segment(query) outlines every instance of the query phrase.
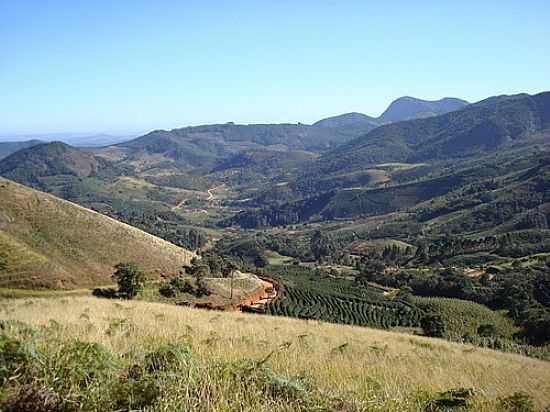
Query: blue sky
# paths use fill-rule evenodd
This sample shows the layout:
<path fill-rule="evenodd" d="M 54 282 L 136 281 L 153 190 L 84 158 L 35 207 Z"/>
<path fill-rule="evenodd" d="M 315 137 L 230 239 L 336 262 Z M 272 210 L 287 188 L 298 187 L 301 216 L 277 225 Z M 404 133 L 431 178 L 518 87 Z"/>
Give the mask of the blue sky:
<path fill-rule="evenodd" d="M 311 122 L 323 117 L 354 110 L 378 116 L 392 100 L 405 94 L 428 99 L 455 96 L 474 101 L 496 94 L 535 93 L 550 89 L 550 1 L 400 1 L 386 2 L 356 1 L 110 1 L 0 0 L 0 134 L 83 132 L 137 133 L 160 128 L 166 129 L 193 124 L 233 121 L 242 123 Z"/>

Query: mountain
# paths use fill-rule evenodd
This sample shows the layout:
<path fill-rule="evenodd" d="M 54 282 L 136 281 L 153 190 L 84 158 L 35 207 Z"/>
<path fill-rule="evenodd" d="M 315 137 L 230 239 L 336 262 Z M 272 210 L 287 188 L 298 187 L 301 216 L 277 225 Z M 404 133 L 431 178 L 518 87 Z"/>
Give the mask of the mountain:
<path fill-rule="evenodd" d="M 97 134 L 83 134 L 69 135 L 60 139 L 54 139 L 56 140 L 60 140 L 70 145 L 78 147 L 101 147 L 115 144 L 130 140 L 133 136 L 120 136 L 107 134 L 103 133 Z"/>
<path fill-rule="evenodd" d="M 110 284 L 113 266 L 121 262 L 134 262 L 157 274 L 175 274 L 194 256 L 191 252 L 127 225 L 80 206 L 18 184 L 0 177 L 0 287 L 21 288 L 60 288 L 65 289 Z"/>
<path fill-rule="evenodd" d="M 61 142 L 53 142 L 33 146 L 29 148 L 16 152 L 2 160 L 0 164 L 0 174 L 5 175 L 9 178 L 15 177 L 17 175 L 26 175 L 31 181 L 41 177 L 57 175 L 72 175 L 82 177 L 86 177 L 95 173 L 98 168 L 98 160 L 91 154 L 75 148 Z"/>
<path fill-rule="evenodd" d="M 431 232 L 456 233 L 481 231 L 504 228 L 508 231 L 524 229 L 547 228 L 550 221 L 550 152 L 548 148 L 543 152 L 529 152 L 508 157 L 484 158 L 466 168 L 456 166 L 443 175 L 431 178 L 425 176 L 420 181 L 375 188 L 356 187 L 324 191 L 300 200 L 279 204 L 275 202 L 257 209 L 244 210 L 220 224 L 226 226 L 236 224 L 245 228 L 256 228 L 291 225 L 316 220 L 351 219 L 381 215 L 399 211 L 408 211 L 408 217 L 416 223 L 432 221 L 428 226 Z M 401 223 L 403 231 L 407 224 Z"/>
<path fill-rule="evenodd" d="M 316 127 L 337 128 L 353 125 L 362 125 L 367 126 L 376 127 L 381 124 L 377 119 L 361 113 L 353 112 L 322 119 L 318 121 L 312 125 Z"/>
<path fill-rule="evenodd" d="M 72 177 L 81 179 L 91 177 L 124 174 L 124 169 L 115 167 L 111 162 L 96 156 L 91 152 L 73 147 L 61 142 L 54 142 L 41 144 L 20 150 L 1 160 L 0 165 L 0 175 L 23 184 L 42 189 L 47 188 L 53 178 Z"/>
<path fill-rule="evenodd" d="M 26 141 L 18 141 L 0 142 L 0 160 L 22 149 L 28 148 L 34 146 L 45 143 L 39 140 L 28 140 Z"/>
<path fill-rule="evenodd" d="M 326 153 L 319 159 L 318 164 L 322 173 L 361 168 L 366 166 L 383 162 L 431 162 L 446 159 L 456 159 L 494 151 L 504 146 L 528 142 L 527 138 L 534 137 L 539 133 L 546 133 L 550 125 L 550 92 L 544 92 L 533 96 L 525 94 L 493 97 L 467 106 L 463 109 L 437 116 L 388 124 L 375 129 L 367 134 L 342 145 Z"/>
<path fill-rule="evenodd" d="M 20 143 L 29 141 L 52 142 L 59 141 L 77 147 L 101 147 L 115 144 L 130 140 L 136 136 L 134 135 L 117 135 L 102 133 L 93 134 L 91 133 L 76 133 L 67 132 L 63 133 L 57 133 L 14 135 L 0 135 L 0 142 Z"/>
<path fill-rule="evenodd" d="M 357 128 L 362 127 L 366 129 L 365 133 L 374 128 L 384 124 L 419 118 L 424 118 L 446 113 L 464 108 L 469 102 L 456 98 L 445 98 L 434 101 L 429 101 L 407 96 L 403 96 L 393 101 L 383 113 L 382 115 L 377 118 L 356 112 L 347 113 L 322 119 L 314 123 L 313 126 L 317 127 L 334 128 L 349 128 L 351 125 Z"/>
<path fill-rule="evenodd" d="M 389 123 L 420 118 L 430 117 L 461 109 L 469 104 L 467 101 L 456 98 L 445 98 L 434 101 L 429 101 L 407 96 L 399 98 L 392 102 L 388 108 L 384 112 L 377 120 L 382 123 Z"/>

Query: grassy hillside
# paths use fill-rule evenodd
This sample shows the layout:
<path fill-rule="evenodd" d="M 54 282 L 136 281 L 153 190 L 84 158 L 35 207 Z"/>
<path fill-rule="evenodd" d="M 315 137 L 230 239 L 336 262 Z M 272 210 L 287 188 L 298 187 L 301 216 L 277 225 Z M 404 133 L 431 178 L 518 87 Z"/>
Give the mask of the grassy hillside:
<path fill-rule="evenodd" d="M 114 265 L 123 261 L 133 261 L 154 273 L 176 273 L 193 255 L 189 252 L 139 230 L 77 205 L 0 178 L 0 287 L 27 288 L 72 288 L 111 283 L 110 276 Z"/>
<path fill-rule="evenodd" d="M 0 310 L 0 319 L 10 320 L 3 323 L 3 333 L 13 338 L 0 347 L 0 355 L 7 356 L 9 350 L 19 350 L 20 357 L 10 359 L 2 371 L 8 379 L 16 360 L 28 368 L 3 386 L 3 398 L 15 403 L 24 394 L 47 394 L 48 399 L 88 410 L 211 411 L 424 411 L 447 410 L 441 406 L 451 397 L 440 392 L 461 388 L 473 389 L 473 395 L 466 400 L 466 407 L 452 410 L 496 412 L 526 410 L 508 408 L 502 400 L 519 391 L 531 396 L 538 410 L 550 404 L 550 363 L 439 340 L 363 328 L 238 313 L 220 313 L 142 302 L 109 301 L 83 297 L 57 299 L 28 299 L 5 301 Z M 43 366 L 28 355 L 36 347 Z M 32 330 L 12 321 L 20 321 L 31 325 Z M 13 339 L 25 339 L 25 346 L 20 346 Z M 30 370 L 34 378 L 28 381 Z"/>

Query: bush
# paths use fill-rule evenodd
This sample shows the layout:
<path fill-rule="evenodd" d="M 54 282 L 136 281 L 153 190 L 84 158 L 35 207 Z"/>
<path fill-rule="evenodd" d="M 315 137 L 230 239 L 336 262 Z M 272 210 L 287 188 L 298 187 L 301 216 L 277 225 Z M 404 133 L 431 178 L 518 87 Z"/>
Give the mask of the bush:
<path fill-rule="evenodd" d="M 119 380 L 114 383 L 111 389 L 109 396 L 113 404 L 116 411 L 129 411 L 140 410 L 152 405 L 159 397 L 161 392 L 160 384 L 154 379 L 131 379 L 127 380 Z"/>
<path fill-rule="evenodd" d="M 114 277 L 117 281 L 119 287 L 118 292 L 119 295 L 128 299 L 134 298 L 137 294 L 143 290 L 146 277 L 145 273 L 134 264 L 132 263 L 120 263 L 115 266 Z"/>
<path fill-rule="evenodd" d="M 421 319 L 421 326 L 423 330 L 425 335 L 431 337 L 437 337 L 441 338 L 446 336 L 445 324 L 440 316 L 433 314 L 429 314 Z"/>
<path fill-rule="evenodd" d="M 92 295 L 96 297 L 103 298 L 113 299 L 118 297 L 118 291 L 112 288 L 94 288 L 92 292 Z"/>
<path fill-rule="evenodd" d="M 118 365 L 111 354 L 101 345 L 97 343 L 75 341 L 60 346 L 48 359 L 49 362 L 46 374 L 58 389 L 65 390 L 69 392 L 76 388 L 82 388 L 90 385 L 93 380 L 108 378 Z"/>
<path fill-rule="evenodd" d="M 498 333 L 496 326 L 493 324 L 481 324 L 478 328 L 477 332 L 479 336 L 484 337 L 493 337 L 497 335 Z"/>
<path fill-rule="evenodd" d="M 206 283 L 202 277 L 198 277 L 197 280 L 197 287 L 195 291 L 195 296 L 199 298 L 205 296 L 209 296 L 211 293 L 206 284 Z"/>
<path fill-rule="evenodd" d="M 31 343 L 21 341 L 10 337 L 6 335 L 0 335 L 0 383 L 2 385 L 8 381 L 17 381 L 25 378 L 31 375 L 30 371 L 39 358 L 39 354 Z"/>
<path fill-rule="evenodd" d="M 182 293 L 192 294 L 196 293 L 195 289 L 189 280 L 183 278 L 178 276 L 172 278 L 167 282 L 162 285 L 159 289 L 160 294 L 166 297 L 173 297 L 177 296 Z"/>
<path fill-rule="evenodd" d="M 172 344 L 163 346 L 145 356 L 144 367 L 146 372 L 151 373 L 173 370 L 184 366 L 188 366 L 192 358 L 191 352 L 187 346 L 179 344 Z"/>

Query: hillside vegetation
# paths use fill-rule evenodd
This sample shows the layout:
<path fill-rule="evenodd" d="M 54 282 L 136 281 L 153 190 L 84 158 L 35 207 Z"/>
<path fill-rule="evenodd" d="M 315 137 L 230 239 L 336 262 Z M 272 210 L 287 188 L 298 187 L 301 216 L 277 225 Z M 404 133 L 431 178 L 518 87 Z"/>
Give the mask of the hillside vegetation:
<path fill-rule="evenodd" d="M 177 273 L 194 255 L 190 252 L 139 230 L 77 205 L 0 178 L 0 286 L 16 288 L 74 288 L 113 283 L 110 278 L 114 264 L 126 261 L 134 261 L 152 273 L 163 274 Z"/>
<path fill-rule="evenodd" d="M 2 331 L 0 355 L 9 360 L 0 371 L 0 379 L 8 379 L 1 396 L 11 405 L 35 399 L 48 399 L 55 405 L 87 410 L 210 411 L 431 411 L 447 410 L 445 405 L 462 405 L 461 411 L 510 412 L 520 410 L 540 410 L 550 403 L 550 363 L 444 341 L 362 328 L 238 313 L 218 313 L 145 302 L 108 301 L 89 298 L 65 298 L 61 299 L 32 299 L 5 301 L 1 307 Z M 535 409 L 514 409 L 513 393 L 516 400 L 531 396 Z M 17 357 L 6 358 L 15 351 Z"/>
<path fill-rule="evenodd" d="M 463 109 L 432 117 L 394 123 L 380 127 L 325 154 L 319 161 L 319 169 L 325 173 L 357 168 L 382 162 L 417 162 L 464 157 L 482 153 L 492 152 L 498 148 L 532 136 L 535 132 L 542 131 L 550 127 L 550 91 L 531 96 L 525 94 L 495 97 L 467 106 Z"/>
<path fill-rule="evenodd" d="M 43 143 L 39 140 L 28 140 L 26 141 L 0 142 L 0 160 L 20 150 L 34 146 Z"/>

